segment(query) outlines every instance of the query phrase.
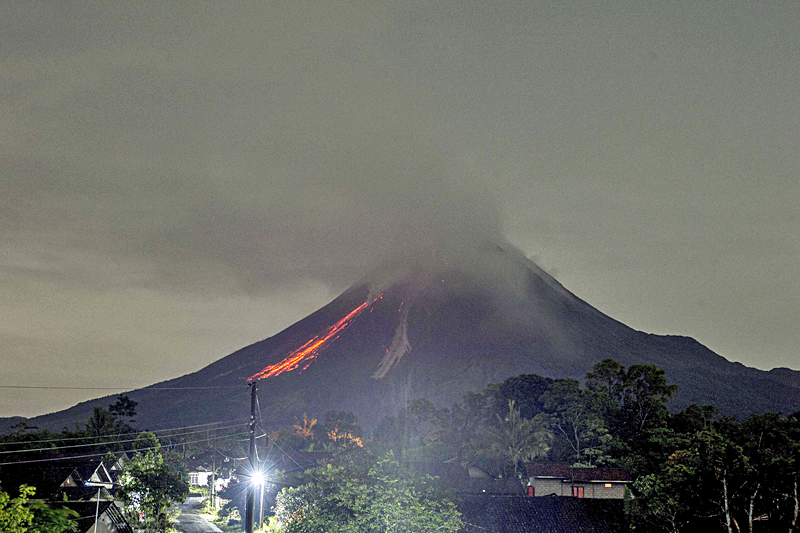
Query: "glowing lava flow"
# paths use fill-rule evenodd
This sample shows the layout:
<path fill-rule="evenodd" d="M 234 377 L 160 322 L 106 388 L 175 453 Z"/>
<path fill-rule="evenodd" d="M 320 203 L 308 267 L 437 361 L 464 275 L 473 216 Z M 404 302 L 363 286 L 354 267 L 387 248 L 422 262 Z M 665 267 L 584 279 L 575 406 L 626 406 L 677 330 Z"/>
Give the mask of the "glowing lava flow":
<path fill-rule="evenodd" d="M 301 370 L 305 370 L 317 356 L 320 349 L 330 342 L 338 338 L 339 334 L 352 324 L 359 315 L 384 295 L 380 294 L 371 302 L 367 300 L 344 317 L 328 328 L 321 334 L 317 335 L 297 349 L 293 351 L 279 363 L 268 366 L 258 373 L 250 377 L 250 381 L 274 376 L 297 369 L 303 363 Z"/>

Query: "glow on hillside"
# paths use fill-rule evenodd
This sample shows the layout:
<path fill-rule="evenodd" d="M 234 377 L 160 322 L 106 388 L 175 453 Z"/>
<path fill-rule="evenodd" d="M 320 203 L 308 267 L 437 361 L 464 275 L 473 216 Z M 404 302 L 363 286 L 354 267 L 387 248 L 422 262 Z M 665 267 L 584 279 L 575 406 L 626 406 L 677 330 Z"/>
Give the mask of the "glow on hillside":
<path fill-rule="evenodd" d="M 268 366 L 258 373 L 250 377 L 250 381 L 271 377 L 300 368 L 304 371 L 318 355 L 320 350 L 339 337 L 341 333 L 351 325 L 362 312 L 369 308 L 379 299 L 383 297 L 382 292 L 372 301 L 366 301 L 321 333 L 313 337 L 303 345 L 291 352 L 281 361 L 273 365 Z"/>

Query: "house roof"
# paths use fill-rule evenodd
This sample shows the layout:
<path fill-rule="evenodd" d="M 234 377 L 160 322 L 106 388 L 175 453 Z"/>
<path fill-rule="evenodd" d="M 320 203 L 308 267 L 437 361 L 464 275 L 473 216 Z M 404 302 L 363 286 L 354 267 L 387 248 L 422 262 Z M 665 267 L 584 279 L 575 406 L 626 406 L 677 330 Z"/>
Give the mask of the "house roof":
<path fill-rule="evenodd" d="M 79 517 L 76 520 L 78 526 L 74 531 L 81 533 L 86 533 L 93 532 L 95 518 L 95 514 L 98 509 L 96 502 L 71 502 L 61 502 L 61 506 L 69 508 L 78 513 Z M 112 524 L 118 533 L 133 533 L 132 529 L 122 515 L 117 506 L 110 502 L 101 501 L 99 507 L 99 515 Z"/>
<path fill-rule="evenodd" d="M 71 492 L 84 490 L 86 481 L 109 483 L 111 479 L 101 460 L 84 458 L 50 462 L 7 465 L 0 467 L 0 485 L 6 491 L 16 491 L 22 483 L 36 488 L 35 499 L 47 499 L 52 498 L 62 491 L 67 490 Z M 97 488 L 90 489 L 96 496 Z"/>
<path fill-rule="evenodd" d="M 461 495 L 457 508 L 462 514 L 463 526 L 459 533 L 579 533 L 609 533 L 613 531 L 620 531 L 624 521 L 623 502 L 615 500 L 599 500 L 558 497 L 531 498 L 526 496 L 488 494 L 486 495 Z"/>
<path fill-rule="evenodd" d="M 632 482 L 631 474 L 627 470 L 619 468 L 582 468 L 578 467 L 574 468 L 568 465 L 559 463 L 527 463 L 525 464 L 528 477 L 546 477 L 583 482 L 597 482 L 602 481 L 607 482 L 611 481 L 616 482 Z"/>

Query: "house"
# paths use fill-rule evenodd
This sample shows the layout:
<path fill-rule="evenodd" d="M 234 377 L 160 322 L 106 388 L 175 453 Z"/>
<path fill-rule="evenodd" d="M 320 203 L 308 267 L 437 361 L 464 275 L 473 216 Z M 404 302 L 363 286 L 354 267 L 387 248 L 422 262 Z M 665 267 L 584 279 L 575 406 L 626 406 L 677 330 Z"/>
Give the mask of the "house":
<path fill-rule="evenodd" d="M 528 480 L 528 495 L 537 497 L 550 495 L 592 499 L 623 499 L 625 494 L 625 486 L 632 481 L 629 472 L 623 469 L 615 468 L 579 468 L 557 463 L 525 463 Z"/>
<path fill-rule="evenodd" d="M 113 499 L 102 496 L 98 506 L 96 501 L 67 502 L 62 505 L 77 512 L 79 516 L 77 520 L 78 526 L 72 533 L 95 533 L 95 512 L 98 512 L 97 533 L 134 533 L 132 529 L 123 516 L 118 506 L 114 503 Z"/>
<path fill-rule="evenodd" d="M 189 481 L 190 485 L 195 486 L 210 486 L 210 480 L 212 476 L 212 472 L 208 469 L 202 466 L 200 466 L 188 473 Z"/>
<path fill-rule="evenodd" d="M 118 483 L 123 471 L 125 466 L 130 459 L 127 453 L 119 453 L 114 460 L 104 460 L 105 465 L 114 482 Z"/>
<path fill-rule="evenodd" d="M 81 462 L 67 464 L 65 468 L 71 468 L 69 475 L 59 484 L 59 488 L 64 492 L 76 492 L 87 487 L 108 486 L 114 486 L 115 480 L 104 461 L 79 461 Z M 77 489 L 72 491 L 68 491 L 65 489 Z M 91 490 L 96 491 L 96 489 Z"/>
<path fill-rule="evenodd" d="M 622 501 L 603 501 L 553 496 L 537 498 L 531 498 L 524 495 L 500 494 L 461 494 L 458 499 L 457 509 L 461 514 L 463 526 L 459 533 L 610 533 L 624 530 L 624 514 Z"/>
<path fill-rule="evenodd" d="M 120 459 L 108 462 L 97 459 L 81 458 L 56 458 L 48 462 L 0 466 L 0 484 L 6 492 L 15 492 L 21 484 L 26 484 L 35 487 L 36 491 L 33 499 L 43 501 L 53 508 L 65 507 L 76 511 L 80 517 L 76 519 L 79 526 L 70 533 L 94 533 L 95 523 L 95 516 L 97 516 L 97 533 L 133 533 L 132 529 L 123 516 L 118 503 L 114 499 L 114 494 L 119 486 L 117 482 L 121 467 Z"/>

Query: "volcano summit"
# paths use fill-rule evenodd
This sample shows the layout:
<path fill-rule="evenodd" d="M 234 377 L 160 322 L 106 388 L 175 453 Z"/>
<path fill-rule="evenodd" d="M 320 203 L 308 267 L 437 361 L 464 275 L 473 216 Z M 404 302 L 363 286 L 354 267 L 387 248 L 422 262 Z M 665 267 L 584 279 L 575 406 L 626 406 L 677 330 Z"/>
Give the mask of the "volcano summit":
<path fill-rule="evenodd" d="M 637 331 L 607 316 L 566 290 L 559 282 L 510 246 L 489 245 L 456 254 L 437 253 L 388 264 L 358 282 L 329 304 L 272 337 L 246 347 L 194 373 L 128 393 L 138 403 L 140 427 L 158 428 L 245 417 L 248 411 L 247 381 L 259 378 L 259 397 L 265 420 L 290 420 L 304 412 L 319 416 L 332 409 L 353 411 L 367 428 L 384 416 L 393 414 L 410 399 L 425 398 L 447 407 L 467 393 L 520 374 L 581 378 L 600 360 L 611 357 L 624 365 L 652 363 L 666 371 L 667 379 L 681 388 L 670 406 L 674 411 L 692 403 L 716 405 L 722 413 L 743 417 L 755 412 L 800 410 L 800 372 L 784 369 L 762 371 L 728 361 L 689 337 L 655 335 Z M 85 402 L 67 410 L 32 419 L 38 427 L 58 428 L 86 420 L 94 407 L 114 402 L 104 398 Z M 157 390 L 166 387 L 233 387 L 214 390 Z"/>

